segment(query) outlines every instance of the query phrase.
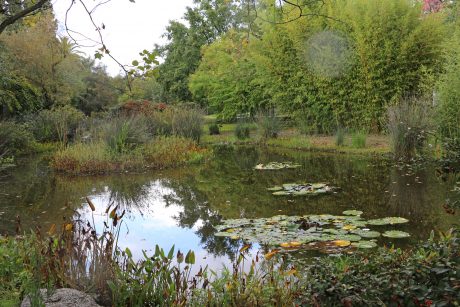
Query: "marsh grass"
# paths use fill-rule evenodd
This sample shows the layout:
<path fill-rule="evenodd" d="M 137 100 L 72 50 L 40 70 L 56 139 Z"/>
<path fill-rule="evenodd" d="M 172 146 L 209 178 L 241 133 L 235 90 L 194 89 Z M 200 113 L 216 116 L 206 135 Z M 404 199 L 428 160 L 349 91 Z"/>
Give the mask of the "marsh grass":
<path fill-rule="evenodd" d="M 235 135 L 238 140 L 242 140 L 250 138 L 250 124 L 245 122 L 238 122 L 236 126 L 235 127 Z"/>
<path fill-rule="evenodd" d="M 148 131 L 145 118 L 141 116 L 136 117 L 120 117 L 114 118 L 107 122 L 103 128 L 104 132 L 104 138 L 106 143 L 114 154 L 121 154 L 129 152 L 133 150 L 138 146 L 147 142 L 152 138 Z"/>
<path fill-rule="evenodd" d="M 100 174 L 112 172 L 116 172 L 128 170 L 139 169 L 143 167 L 144 163 L 142 156 L 139 150 L 128 153 L 124 153 L 114 154 L 111 147 L 104 142 L 99 142 L 86 144 L 78 143 L 58 151 L 53 156 L 51 164 L 53 168 L 57 171 L 75 175 L 82 174 Z"/>
<path fill-rule="evenodd" d="M 137 171 L 149 168 L 154 169 L 160 169 L 179 166 L 190 163 L 195 163 L 203 161 L 207 155 L 208 151 L 198 146 L 193 140 L 181 137 L 170 136 L 172 137 L 159 137 L 155 139 L 126 152 L 114 152 L 112 147 L 102 141 L 94 143 L 78 143 L 58 151 L 54 155 L 51 163 L 53 168 L 57 171 L 75 175 L 84 174 L 101 174 L 113 172 L 133 171 Z"/>
<path fill-rule="evenodd" d="M 407 161 L 414 159 L 417 155 L 422 156 L 424 152 L 426 141 L 430 133 L 432 126 L 432 110 L 431 103 L 428 99 L 422 98 L 408 98 L 401 100 L 398 104 L 388 108 L 388 129 L 391 137 L 393 152 L 396 159 Z"/>
<path fill-rule="evenodd" d="M 351 146 L 354 148 L 360 149 L 361 148 L 365 148 L 366 146 L 367 135 L 365 132 L 360 131 L 353 133 L 351 136 Z"/>
<path fill-rule="evenodd" d="M 283 139 L 285 138 L 280 138 L 268 140 L 267 143 L 268 145 L 275 146 L 283 147 L 293 149 L 311 149 L 312 145 L 309 137 L 302 135 L 294 138 Z"/>
<path fill-rule="evenodd" d="M 261 138 L 266 140 L 272 138 L 277 138 L 282 128 L 282 124 L 279 118 L 277 117 L 273 114 L 268 114 L 260 113 L 257 117 L 257 122 L 258 132 Z"/>
<path fill-rule="evenodd" d="M 193 140 L 181 137 L 160 137 L 149 143 L 144 146 L 142 151 L 145 162 L 148 167 L 155 168 L 164 168 L 178 166 L 190 163 L 195 163 L 203 160 L 207 154 L 207 150 L 199 147 Z"/>
<path fill-rule="evenodd" d="M 339 127 L 338 126 L 335 136 L 335 144 L 340 147 L 345 145 L 345 130 L 343 128 Z"/>

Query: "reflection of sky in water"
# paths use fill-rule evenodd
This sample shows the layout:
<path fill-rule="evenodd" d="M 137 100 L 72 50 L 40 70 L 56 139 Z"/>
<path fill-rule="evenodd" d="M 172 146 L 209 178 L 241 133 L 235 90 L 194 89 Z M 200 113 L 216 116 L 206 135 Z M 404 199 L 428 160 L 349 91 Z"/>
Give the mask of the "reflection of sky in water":
<path fill-rule="evenodd" d="M 148 184 L 148 193 L 145 200 L 146 208 L 141 212 L 142 209 L 129 209 L 123 220 L 120 233 L 118 246 L 123 250 L 127 247 L 131 250 L 136 259 L 142 258 L 142 250 L 147 251 L 147 255 L 152 255 L 155 249 L 155 245 L 159 245 L 167 253 L 174 244 L 176 254 L 178 250 L 185 254 L 190 250 L 194 250 L 196 257 L 196 267 L 207 265 L 210 267 L 218 269 L 225 265 L 228 267 L 231 263 L 227 257 L 217 257 L 207 252 L 201 245 L 200 239 L 195 233 L 202 224 L 202 220 L 198 220 L 191 229 L 179 227 L 175 218 L 179 213 L 183 211 L 183 207 L 176 205 L 168 205 L 163 197 L 167 195 L 175 194 L 174 190 L 166 187 L 162 186 L 161 181 L 157 180 Z M 110 195 L 110 191 L 107 186 L 104 192 L 89 196 L 96 208 L 94 215 L 95 225 L 101 233 L 103 223 L 107 218 L 105 212 L 107 207 L 111 202 Z M 91 210 L 87 204 L 79 212 L 83 221 L 91 221 Z M 118 214 L 122 213 L 123 209 L 118 209 Z M 116 201 L 111 209 L 115 207 Z"/>

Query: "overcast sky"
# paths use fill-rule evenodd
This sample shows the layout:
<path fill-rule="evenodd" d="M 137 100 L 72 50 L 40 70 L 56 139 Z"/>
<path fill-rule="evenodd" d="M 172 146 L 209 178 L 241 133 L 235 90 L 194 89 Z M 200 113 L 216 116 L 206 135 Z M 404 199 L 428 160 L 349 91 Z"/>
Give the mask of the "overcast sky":
<path fill-rule="evenodd" d="M 160 44 L 165 41 L 160 37 L 164 32 L 169 20 L 179 20 L 183 15 L 187 6 L 192 6 L 193 0 L 136 0 L 135 4 L 127 0 L 114 0 L 98 8 L 94 14 L 94 18 L 97 24 L 101 25 L 104 24 L 106 28 L 103 32 L 105 42 L 112 55 L 124 64 L 129 64 L 135 59 L 139 57 L 138 53 L 144 49 L 151 50 L 155 43 Z M 92 38 L 97 38 L 95 31 L 87 15 L 77 1 L 68 16 L 68 26 L 72 29 Z M 54 0 L 53 3 L 56 16 L 60 24 L 59 29 L 63 35 L 65 13 L 72 0 Z M 110 74 L 114 75 L 120 72 L 119 66 L 107 57 L 102 60 L 107 67 Z M 94 48 L 86 48 L 81 50 L 89 55 L 94 56 Z M 99 1 L 87 0 L 86 3 L 93 6 Z M 91 42 L 81 40 L 80 44 L 91 44 Z M 75 39 L 79 36 L 75 34 Z"/>

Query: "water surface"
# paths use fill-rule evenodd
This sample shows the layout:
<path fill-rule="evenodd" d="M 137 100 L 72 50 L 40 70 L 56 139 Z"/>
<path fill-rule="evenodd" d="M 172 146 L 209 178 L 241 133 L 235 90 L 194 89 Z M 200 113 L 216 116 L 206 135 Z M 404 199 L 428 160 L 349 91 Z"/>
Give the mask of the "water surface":
<path fill-rule="evenodd" d="M 434 166 L 428 166 L 415 170 L 395 167 L 387 158 L 370 156 L 308 153 L 264 148 L 227 146 L 214 149 L 215 157 L 206 163 L 178 169 L 102 176 L 71 177 L 52 173 L 45 158 L 39 158 L 20 161 L 18 167 L 11 169 L 0 178 L 0 233 L 14 233 L 16 226 L 16 216 L 20 217 L 22 228 L 26 230 L 38 227 L 46 230 L 53 224 L 60 224 L 64 217 L 74 217 L 91 218 L 91 211 L 85 200 L 86 195 L 96 204 L 95 221 L 100 226 L 105 219 L 104 212 L 109 203 L 126 211 L 119 246 L 130 248 L 137 255 L 141 255 L 141 250 L 152 250 L 156 244 L 168 249 L 173 245 L 182 251 L 194 250 L 197 256 L 197 262 L 216 268 L 230 263 L 241 245 L 238 241 L 214 236 L 214 226 L 223 218 L 249 218 L 270 217 L 275 215 L 338 214 L 349 209 L 361 210 L 365 219 L 398 216 L 408 218 L 410 222 L 395 228 L 411 233 L 411 238 L 395 241 L 380 239 L 380 244 L 397 244 L 405 247 L 428 237 L 431 230 L 448 230 L 459 217 L 447 214 L 442 207 L 453 186 L 452 180 L 442 181 L 437 178 Z M 307 197 L 274 197 L 266 188 L 291 182 L 327 182 L 342 189 L 336 194 Z M 275 171 L 256 171 L 252 168 L 257 164 L 271 161 L 292 161 L 302 164 L 300 169 Z M 395 229 L 383 226 L 380 230 Z"/>

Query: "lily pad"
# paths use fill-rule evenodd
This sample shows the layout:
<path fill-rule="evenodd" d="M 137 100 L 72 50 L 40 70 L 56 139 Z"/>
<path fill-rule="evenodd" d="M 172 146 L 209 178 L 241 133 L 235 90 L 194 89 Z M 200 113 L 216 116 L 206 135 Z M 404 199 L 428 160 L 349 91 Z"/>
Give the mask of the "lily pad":
<path fill-rule="evenodd" d="M 401 217 L 385 217 L 387 218 L 377 219 L 373 219 L 368 221 L 367 223 L 371 225 L 388 225 L 401 224 L 409 222 L 410 221 L 406 219 Z"/>
<path fill-rule="evenodd" d="M 354 242 L 350 245 L 360 248 L 370 248 L 377 244 L 371 241 L 362 241 L 362 238 L 370 239 L 379 237 L 380 233 L 364 227 L 370 222 L 363 219 L 359 216 L 341 216 L 322 214 L 324 215 L 313 215 L 293 216 L 279 215 L 268 218 L 248 219 L 247 218 L 223 220 L 221 225 L 215 225 L 217 231 L 216 236 L 242 240 L 249 243 L 257 243 L 274 247 L 282 247 L 288 251 L 301 248 L 323 250 L 332 253 L 340 253 L 343 248 L 346 244 L 339 243 L 343 241 Z M 385 237 L 400 238 L 407 237 L 409 234 L 403 232 L 393 231 L 385 232 Z M 405 221 L 405 219 L 397 218 L 386 218 L 373 221 L 379 221 L 376 225 L 386 225 L 383 223 L 392 223 Z"/>
<path fill-rule="evenodd" d="M 284 191 L 279 191 L 271 193 L 276 196 L 287 196 L 291 195 L 291 193 Z"/>
<path fill-rule="evenodd" d="M 354 229 L 356 230 L 352 230 L 351 233 L 356 234 L 364 238 L 376 238 L 380 237 L 380 233 L 376 231 L 365 230 L 359 229 Z"/>
<path fill-rule="evenodd" d="M 410 234 L 406 232 L 394 230 L 390 231 L 387 231 L 382 234 L 384 237 L 393 238 L 403 238 L 410 237 Z"/>
<path fill-rule="evenodd" d="M 355 210 L 348 210 L 343 212 L 344 215 L 359 216 L 363 214 L 363 211 Z"/>
<path fill-rule="evenodd" d="M 362 239 L 359 235 L 353 234 L 349 234 L 345 235 L 339 235 L 335 237 L 340 240 L 345 240 L 355 242 L 360 241 Z"/>
<path fill-rule="evenodd" d="M 273 187 L 267 189 L 270 191 L 275 191 L 272 195 L 283 196 L 289 195 L 300 196 L 315 195 L 327 193 L 334 191 L 336 188 L 329 186 L 325 183 L 288 183 L 282 185 L 282 188 L 278 186 Z"/>
<path fill-rule="evenodd" d="M 270 162 L 266 164 L 259 164 L 255 166 L 255 169 L 258 170 L 273 170 L 290 169 L 302 167 L 300 166 L 302 165 L 291 162 Z"/>
<path fill-rule="evenodd" d="M 339 247 L 347 247 L 351 245 L 351 242 L 346 240 L 337 240 L 333 241 L 334 244 Z"/>
<path fill-rule="evenodd" d="M 377 247 L 377 243 L 376 243 L 372 241 L 361 241 L 357 242 L 354 242 L 350 245 L 352 246 L 361 249 L 368 249 Z"/>

